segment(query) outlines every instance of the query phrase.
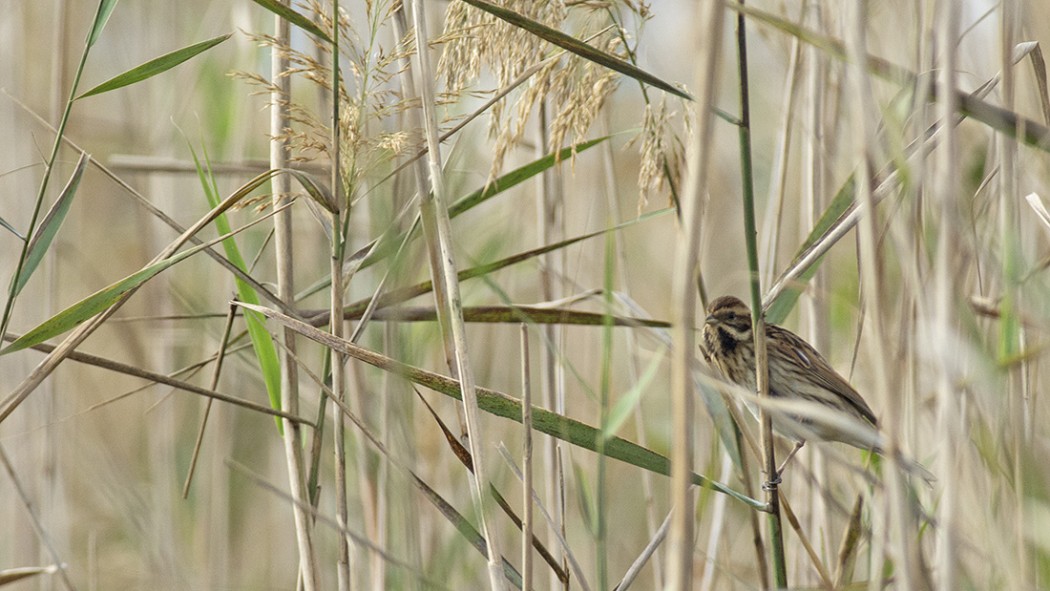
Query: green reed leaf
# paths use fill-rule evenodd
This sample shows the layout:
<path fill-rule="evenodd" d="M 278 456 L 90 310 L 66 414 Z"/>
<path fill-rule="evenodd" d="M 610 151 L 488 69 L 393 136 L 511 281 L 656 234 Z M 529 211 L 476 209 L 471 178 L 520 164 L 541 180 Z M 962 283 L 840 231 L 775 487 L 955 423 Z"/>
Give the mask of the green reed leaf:
<path fill-rule="evenodd" d="M 138 66 L 104 82 L 77 97 L 78 100 L 117 89 L 142 81 L 171 69 L 221 43 L 229 38 L 233 33 L 228 33 L 166 54 Z"/>
<path fill-rule="evenodd" d="M 270 308 L 240 303 L 243 308 L 257 311 L 323 346 L 335 349 L 353 358 L 397 375 L 402 378 L 458 400 L 461 396 L 460 386 L 457 380 L 409 365 L 351 343 Z M 597 452 L 599 441 L 605 437 L 601 430 L 581 422 L 538 407 L 532 407 L 533 429 L 585 449 Z M 604 442 L 604 455 L 629 464 L 664 475 L 670 475 L 670 462 L 667 457 L 614 435 Z M 521 401 L 503 393 L 478 386 L 477 390 L 478 408 L 482 411 L 520 423 L 522 419 Z M 693 473 L 691 479 L 694 483 L 723 493 L 754 508 L 765 510 L 766 504 L 742 494 L 725 485 Z"/>
<path fill-rule="evenodd" d="M 307 17 L 301 14 L 285 4 L 272 0 L 253 0 L 256 4 L 285 19 L 290 23 L 323 40 L 330 44 L 334 43 L 332 38 Z"/>
<path fill-rule="evenodd" d="M 19 274 L 14 278 L 11 289 L 12 298 L 20 293 L 39 264 L 52 243 L 69 210 L 90 157 L 86 153 L 82 153 L 72 175 L 58 198 L 43 219 L 31 241 L 26 254 L 26 260 Z"/>

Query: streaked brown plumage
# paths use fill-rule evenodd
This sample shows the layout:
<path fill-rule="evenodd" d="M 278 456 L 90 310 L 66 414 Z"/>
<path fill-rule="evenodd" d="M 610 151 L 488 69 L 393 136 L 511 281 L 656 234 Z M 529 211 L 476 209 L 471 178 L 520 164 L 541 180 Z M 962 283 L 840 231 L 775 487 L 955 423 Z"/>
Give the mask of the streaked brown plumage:
<path fill-rule="evenodd" d="M 851 428 L 847 425 L 829 423 L 798 415 L 773 414 L 773 426 L 777 432 L 795 441 L 799 446 L 808 439 L 820 441 L 838 441 L 863 449 L 880 449 L 876 415 L 855 389 L 831 367 L 821 354 L 797 335 L 779 326 L 767 324 L 765 328 L 769 370 L 770 395 L 774 398 L 809 401 L 845 414 L 873 429 Z M 729 381 L 755 392 L 755 359 L 750 308 L 733 296 L 721 296 L 709 304 L 703 334 L 703 349 L 705 357 L 716 366 Z M 748 404 L 751 411 L 756 412 L 754 405 Z"/>

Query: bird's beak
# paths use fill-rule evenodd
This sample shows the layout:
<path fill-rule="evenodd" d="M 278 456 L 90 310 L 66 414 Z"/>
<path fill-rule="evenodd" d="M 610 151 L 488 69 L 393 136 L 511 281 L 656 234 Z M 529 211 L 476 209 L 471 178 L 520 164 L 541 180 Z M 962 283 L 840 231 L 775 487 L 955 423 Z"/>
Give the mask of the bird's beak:
<path fill-rule="evenodd" d="M 706 316 L 705 324 L 710 325 L 714 324 L 718 321 L 717 320 L 713 314 Z"/>

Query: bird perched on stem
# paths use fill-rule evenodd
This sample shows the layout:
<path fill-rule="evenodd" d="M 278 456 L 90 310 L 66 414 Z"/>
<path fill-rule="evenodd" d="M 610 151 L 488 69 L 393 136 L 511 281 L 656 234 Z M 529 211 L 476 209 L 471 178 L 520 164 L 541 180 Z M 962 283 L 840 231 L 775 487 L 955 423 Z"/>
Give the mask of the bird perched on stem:
<path fill-rule="evenodd" d="M 808 440 L 842 442 L 861 449 L 882 453 L 883 439 L 878 430 L 878 420 L 871 408 L 850 383 L 833 369 L 823 356 L 804 340 L 787 329 L 771 324 L 765 324 L 770 396 L 774 401 L 809 401 L 812 412 L 777 411 L 771 414 L 773 427 L 780 434 L 794 441 L 796 445 L 781 465 L 781 469 Z M 703 333 L 702 348 L 705 359 L 717 366 L 726 379 L 754 393 L 756 389 L 755 353 L 751 311 L 741 300 L 732 296 L 721 296 L 709 304 Z M 926 470 L 914 462 L 904 461 L 904 465 L 922 473 L 923 478 L 932 478 Z M 758 417 L 756 404 L 749 401 L 748 408 Z"/>

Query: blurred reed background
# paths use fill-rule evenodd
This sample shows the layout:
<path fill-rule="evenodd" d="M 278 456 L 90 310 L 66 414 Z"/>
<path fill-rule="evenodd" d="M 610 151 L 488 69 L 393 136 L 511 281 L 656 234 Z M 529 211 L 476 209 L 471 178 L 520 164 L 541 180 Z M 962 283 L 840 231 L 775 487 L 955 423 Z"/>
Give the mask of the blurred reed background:
<path fill-rule="evenodd" d="M 838 444 L 809 444 L 788 468 L 779 492 L 798 522 L 784 519 L 785 574 L 790 588 L 1042 589 L 1050 578 L 1050 490 L 1044 385 L 1050 215 L 1046 213 L 1050 111 L 1043 50 L 1050 8 L 1026 2 L 747 3 L 748 81 L 740 80 L 736 3 L 708 23 L 693 2 L 501 2 L 527 22 L 513 26 L 465 2 L 343 2 L 337 28 L 328 2 L 293 5 L 310 23 L 279 37 L 266 2 L 119 2 L 90 48 L 75 97 L 114 77 L 128 85 L 73 101 L 53 168 L 46 167 L 96 12 L 95 2 L 6 2 L 0 25 L 0 219 L 0 281 L 25 281 L 4 318 L 7 341 L 44 326 L 0 355 L 0 582 L 12 589 L 484 588 L 500 582 L 550 589 L 765 588 L 776 586 L 759 451 L 737 436 L 725 408 L 737 404 L 696 360 L 693 471 L 736 492 L 697 488 L 695 511 L 673 514 L 694 529 L 684 548 L 691 570 L 676 561 L 680 539 L 648 551 L 672 505 L 667 464 L 622 440 L 672 456 L 671 320 L 682 317 L 673 275 L 683 232 L 698 238 L 700 303 L 727 292 L 746 300 L 750 284 L 743 193 L 753 182 L 759 274 L 769 319 L 807 337 L 867 399 L 898 446 L 936 474 L 930 488 L 899 477 L 892 465 Z M 188 229 L 231 194 L 238 203 L 224 215 L 230 230 L 263 219 L 209 254 L 196 253 L 147 280 L 75 350 L 83 357 L 21 348 L 62 342 L 118 300 L 84 299 L 149 265 L 180 234 L 156 212 Z M 531 528 L 553 558 L 522 557 L 523 535 L 488 492 L 489 482 L 519 517 L 527 504 L 514 468 L 524 461 L 520 410 L 483 392 L 473 411 L 447 395 L 455 386 L 366 356 L 369 351 L 436 374 L 460 376 L 520 400 L 525 359 L 533 403 L 579 423 L 536 414 L 532 460 L 537 504 Z M 229 333 L 224 331 L 231 298 L 251 302 L 353 340 L 342 372 L 308 329 L 239 308 Z M 297 396 L 301 429 L 241 403 L 208 402 L 211 391 L 270 408 L 270 396 Z M 453 298 L 403 289 L 457 271 L 466 330 L 459 334 Z M 288 100 L 272 101 L 271 50 L 290 59 Z M 678 95 L 705 87 L 697 72 L 713 50 L 710 113 Z M 331 36 L 339 29 L 339 134 L 332 134 Z M 508 565 L 487 564 L 464 524 L 492 534 Z M 741 166 L 741 95 L 749 91 L 752 166 Z M 268 174 L 272 141 L 287 141 L 294 176 Z M 301 471 L 305 522 L 296 522 L 288 472 L 293 455 Z M 272 193 L 291 198 L 286 236 L 275 239 Z M 587 43 L 575 55 L 555 46 L 535 21 Z M 419 64 L 413 28 L 424 5 L 430 63 Z M 484 472 L 476 487 L 437 419 Z M 462 123 L 427 168 L 426 134 L 447 132 Z M 23 237 L 32 231 L 42 257 L 27 275 Z M 170 56 L 135 83 L 119 75 L 162 55 Z M 708 166 L 687 183 L 692 149 L 705 149 Z M 218 258 L 238 259 L 254 286 L 239 282 Z M 329 327 L 326 310 L 346 304 L 346 326 Z M 287 113 L 288 128 L 271 138 L 271 109 Z M 195 236 L 208 241 L 230 231 L 210 220 Z M 62 363 L 37 384 L 33 369 L 46 358 Z M 685 203 L 701 209 L 694 226 L 678 214 Z M 745 414 L 739 428 L 758 441 L 757 425 Z M 193 479 L 182 495 L 206 413 Z M 69 204 L 64 219 L 44 215 L 56 202 Z M 215 358 L 225 339 L 224 364 L 214 385 Z M 296 294 L 278 307 L 264 292 Z M 419 197 L 437 181 L 439 201 Z M 710 136 L 694 136 L 710 115 Z M 332 461 L 337 437 L 346 457 Z M 282 344 L 295 333 L 295 356 Z"/>

